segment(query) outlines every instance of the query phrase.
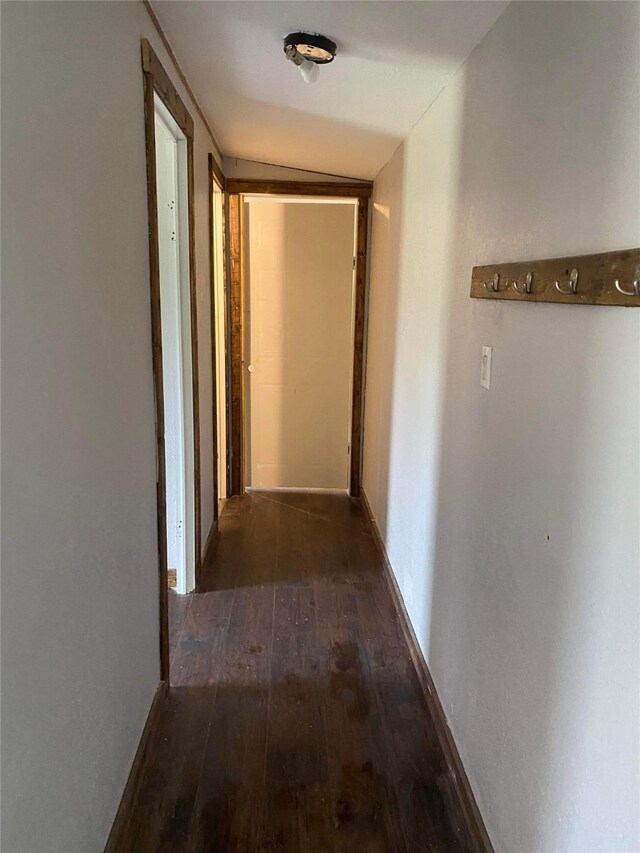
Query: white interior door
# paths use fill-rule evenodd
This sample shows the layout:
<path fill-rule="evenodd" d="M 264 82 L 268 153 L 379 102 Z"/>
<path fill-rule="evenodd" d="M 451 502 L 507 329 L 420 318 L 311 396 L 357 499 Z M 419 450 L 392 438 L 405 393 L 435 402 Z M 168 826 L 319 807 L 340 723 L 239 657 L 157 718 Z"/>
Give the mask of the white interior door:
<path fill-rule="evenodd" d="M 245 207 L 245 304 L 248 312 L 245 319 L 247 408 L 246 465 L 247 485 L 256 488 L 291 488 L 348 489 L 352 364 L 355 216 L 355 203 L 247 199 Z"/>
<path fill-rule="evenodd" d="M 176 570 L 176 590 L 181 593 L 189 592 L 195 584 L 194 464 L 192 378 L 190 317 L 187 180 L 187 156 L 186 139 L 162 103 L 156 99 L 155 132 L 160 288 L 166 489 L 167 568 Z"/>

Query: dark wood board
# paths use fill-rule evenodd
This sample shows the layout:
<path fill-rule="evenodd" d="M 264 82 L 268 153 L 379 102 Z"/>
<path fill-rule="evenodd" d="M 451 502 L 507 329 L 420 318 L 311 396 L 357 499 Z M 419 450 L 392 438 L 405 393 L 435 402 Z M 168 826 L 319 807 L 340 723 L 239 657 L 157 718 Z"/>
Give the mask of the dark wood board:
<path fill-rule="evenodd" d="M 212 389 L 212 442 L 213 464 L 213 504 L 214 512 L 213 523 L 217 525 L 218 515 L 218 497 L 219 493 L 218 474 L 218 424 L 217 373 L 217 335 L 215 290 L 216 282 L 215 271 L 216 265 L 214 207 L 214 180 L 219 184 L 214 167 L 216 165 L 213 155 L 209 152 L 208 159 L 209 174 L 208 179 L 208 211 L 209 241 L 209 260 L 210 282 L 209 290 L 210 302 L 210 322 Z"/>
<path fill-rule="evenodd" d="M 362 456 L 362 437 L 364 406 L 364 348 L 366 317 L 366 286 L 368 239 L 369 203 L 368 199 L 359 199 L 357 215 L 355 302 L 353 369 L 352 396 L 352 418 L 350 452 L 350 477 L 349 492 L 352 497 L 359 497 L 360 491 Z"/>
<path fill-rule="evenodd" d="M 161 681 L 168 681 L 170 661 L 168 619 L 168 596 L 166 518 L 166 471 L 164 429 L 164 402 L 161 317 L 156 175 L 155 125 L 154 86 L 152 74 L 144 71 L 144 106 L 149 242 L 151 324 L 152 340 L 152 361 L 155 408 L 156 452 L 157 477 L 156 488 L 158 554 L 159 608 L 159 645 L 160 677 Z M 150 67 L 150 56 L 148 45 L 142 42 L 143 68 L 145 61 Z"/>
<path fill-rule="evenodd" d="M 244 391 L 244 329 L 241 266 L 241 196 L 230 192 L 228 196 L 229 268 L 230 331 L 230 354 L 231 358 L 230 395 L 231 458 L 230 462 L 231 474 L 231 495 L 241 495 L 244 489 L 243 473 Z"/>
<path fill-rule="evenodd" d="M 215 158 L 213 154 L 209 153 L 209 168 L 213 175 L 219 187 L 224 191 L 226 190 L 226 179 L 223 173 L 221 168 Z"/>
<path fill-rule="evenodd" d="M 168 75 L 147 39 L 142 38 L 141 42 L 143 71 L 153 78 L 154 89 L 169 111 L 184 134 L 189 138 L 193 138 L 193 121 L 185 105 Z"/>
<path fill-rule="evenodd" d="M 632 307 L 640 307 L 640 248 L 595 254 L 519 262 L 496 263 L 473 268 L 470 294 L 471 298 L 526 302 L 544 302 L 577 305 L 602 305 Z M 576 294 L 558 292 L 556 281 L 564 291 L 569 289 L 569 280 L 573 269 L 578 271 Z M 525 286 L 527 273 L 531 274 L 531 293 L 517 292 L 513 285 L 514 281 L 521 291 Z M 615 286 L 616 279 L 624 290 L 629 291 L 631 295 L 622 294 Z M 494 275 L 498 276 L 497 291 L 492 290 Z M 634 288 L 634 280 L 639 282 Z"/>
<path fill-rule="evenodd" d="M 372 194 L 372 184 L 368 183 L 315 182 L 295 181 L 267 181 L 227 179 L 227 189 L 229 193 L 246 194 L 287 195 L 312 196 L 348 198 L 370 198 Z"/>

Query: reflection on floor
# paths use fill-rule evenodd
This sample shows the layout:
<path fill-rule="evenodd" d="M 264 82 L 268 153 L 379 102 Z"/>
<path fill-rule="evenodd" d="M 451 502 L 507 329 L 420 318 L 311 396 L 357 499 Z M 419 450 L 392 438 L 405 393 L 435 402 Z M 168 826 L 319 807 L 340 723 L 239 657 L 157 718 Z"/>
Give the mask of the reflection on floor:
<path fill-rule="evenodd" d="M 205 569 L 201 593 L 191 596 L 171 596 L 172 688 L 162 711 L 121 851 L 128 851 L 359 851 L 471 851 L 429 713 L 425 706 L 360 503 L 345 496 L 293 493 L 255 493 L 227 501 L 213 560 Z"/>

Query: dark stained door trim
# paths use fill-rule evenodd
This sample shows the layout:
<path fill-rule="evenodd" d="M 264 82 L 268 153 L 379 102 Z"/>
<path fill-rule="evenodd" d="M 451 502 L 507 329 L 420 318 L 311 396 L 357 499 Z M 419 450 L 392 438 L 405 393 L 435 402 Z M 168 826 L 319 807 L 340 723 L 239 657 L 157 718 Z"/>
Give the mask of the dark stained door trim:
<path fill-rule="evenodd" d="M 372 184 L 363 181 L 358 183 L 324 182 L 265 181 L 230 179 L 227 182 L 227 189 L 229 193 L 250 194 L 309 196 L 344 198 L 370 198 L 372 193 Z"/>
<path fill-rule="evenodd" d="M 211 347 L 212 395 L 212 432 L 213 454 L 213 526 L 217 526 L 218 516 L 218 465 L 217 394 L 216 321 L 215 298 L 215 263 L 216 259 L 214 221 L 214 183 L 217 179 L 214 169 L 215 160 L 210 152 L 208 158 L 209 177 L 208 186 L 208 211 L 210 290 L 210 313 Z"/>
<path fill-rule="evenodd" d="M 241 495 L 244 490 L 244 344 L 242 259 L 241 196 L 236 193 L 228 193 L 229 270 L 230 320 L 230 350 L 231 360 L 230 383 L 230 495 Z"/>
<path fill-rule="evenodd" d="M 288 195 L 352 198 L 357 201 L 355 303 L 352 409 L 349 494 L 353 497 L 360 496 L 361 484 L 364 377 L 364 353 L 366 314 L 366 295 L 369 207 L 371 192 L 371 184 L 344 184 L 336 183 L 235 181 L 227 180 L 229 212 L 228 221 L 229 247 L 229 285 L 231 312 L 230 334 L 231 340 L 231 422 L 230 426 L 231 448 L 231 496 L 244 493 L 244 444 L 245 426 L 244 403 L 244 313 L 243 258 L 242 195 L 247 194 Z"/>
<path fill-rule="evenodd" d="M 144 100 L 149 236 L 153 371 L 154 382 L 157 458 L 157 511 L 160 631 L 160 678 L 165 682 L 169 677 L 167 549 L 166 526 L 166 472 L 164 430 L 164 413 L 158 233 L 154 109 L 154 92 L 162 100 L 187 139 L 189 260 L 190 280 L 194 468 L 195 571 L 197 586 L 201 568 L 201 507 L 198 354 L 194 211 L 193 121 L 179 95 L 147 40 L 142 38 L 141 43 L 144 86 Z"/>
<path fill-rule="evenodd" d="M 350 472 L 350 485 L 349 492 L 352 497 L 359 497 L 361 492 L 362 448 L 364 405 L 363 407 L 364 387 L 364 354 L 366 311 L 366 294 L 369 200 L 361 197 L 358 202 L 357 217 L 355 300 L 352 409 Z"/>
<path fill-rule="evenodd" d="M 226 199 L 225 192 L 226 180 L 212 153 L 208 154 L 209 175 L 209 232 L 210 254 L 210 307 L 211 329 L 212 367 L 213 423 L 213 448 L 214 470 L 213 480 L 214 516 L 214 525 L 217 525 L 218 518 L 219 488 L 218 462 L 219 450 L 218 444 L 219 440 L 217 427 L 218 419 L 216 339 L 217 324 L 216 319 L 215 292 L 215 269 L 216 257 L 213 208 L 215 195 L 214 184 L 223 194 L 222 217 L 221 227 L 222 231 L 222 271 L 225 293 L 227 288 L 226 233 Z M 228 321 L 227 312 L 225 307 L 224 326 L 225 352 L 228 352 Z M 228 383 L 225 377 L 225 420 L 228 420 L 229 405 L 228 400 Z M 229 456 L 227 450 L 227 470 Z M 227 495 L 229 492 L 229 487 L 227 482 Z"/>

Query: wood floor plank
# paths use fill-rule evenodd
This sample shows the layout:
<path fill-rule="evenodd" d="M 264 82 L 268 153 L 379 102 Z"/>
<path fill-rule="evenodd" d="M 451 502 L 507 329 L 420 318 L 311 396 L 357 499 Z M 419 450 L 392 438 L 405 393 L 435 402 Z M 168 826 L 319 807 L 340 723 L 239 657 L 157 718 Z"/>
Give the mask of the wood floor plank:
<path fill-rule="evenodd" d="M 308 556 L 307 565 L 307 573 L 310 583 L 315 579 L 322 579 L 325 583 L 340 585 L 350 582 L 348 561 L 342 537 L 333 523 L 316 515 L 306 516 L 305 534 L 306 552 Z"/>
<path fill-rule="evenodd" d="M 234 589 L 193 595 L 193 601 L 184 621 L 173 659 L 170 674 L 171 684 L 177 686 L 188 686 L 207 685 L 212 683 L 212 671 L 216 660 L 222 653 L 226 638 L 226 634 L 235 597 Z"/>
<path fill-rule="evenodd" d="M 279 585 L 292 585 L 307 586 L 311 583 L 314 573 L 317 569 L 317 564 L 309 559 L 311 547 L 310 542 L 310 517 L 306 510 L 302 511 L 297 507 L 289 502 L 282 502 L 280 513 L 280 521 L 282 532 L 278 544 L 275 579 Z"/>
<path fill-rule="evenodd" d="M 423 702 L 414 669 L 410 661 L 395 658 L 391 666 L 377 668 L 373 672 L 376 697 L 384 730 L 387 775 L 393 799 L 392 807 L 402 830 L 408 850 L 424 849 L 436 853 L 462 853 L 471 850 L 454 796 L 445 761 L 429 714 Z"/>
<path fill-rule="evenodd" d="M 190 851 L 259 851 L 263 829 L 265 800 L 264 784 L 266 761 L 267 727 L 274 601 L 274 587 L 258 586 L 249 590 L 245 588 L 237 590 L 226 636 L 225 646 L 216 675 L 217 687 L 209 734 L 195 808 Z"/>
<path fill-rule="evenodd" d="M 257 585 L 273 581 L 278 547 L 280 506 L 276 503 L 265 501 L 248 495 L 241 498 L 233 497 L 228 500 L 219 522 L 219 533 L 215 546 L 211 564 L 201 578 L 200 588 L 203 592 Z"/>
<path fill-rule="evenodd" d="M 169 648 L 170 660 L 172 659 L 176 649 L 182 628 L 191 603 L 192 595 L 180 595 L 170 588 L 168 596 L 169 638 Z"/>
<path fill-rule="evenodd" d="M 310 513 L 321 517 L 333 524 L 348 528 L 353 532 L 369 533 L 368 523 L 362 511 L 359 499 L 352 498 L 347 495 L 341 495 L 317 493 L 308 493 L 308 501 L 307 508 Z"/>
<path fill-rule="evenodd" d="M 162 851 L 176 853 L 369 853 L 467 853 L 475 848 L 468 840 L 455 791 L 407 647 L 360 501 L 341 494 L 287 493 L 254 493 L 227 501 L 219 523 L 219 534 L 203 572 L 201 592 L 175 613 L 172 688 L 162 708 L 121 846 L 123 853 Z"/>
<path fill-rule="evenodd" d="M 326 795 L 328 782 L 326 741 L 318 694 L 318 678 L 320 670 L 320 652 L 315 623 L 315 605 L 312 588 L 302 586 L 285 586 L 277 589 L 275 599 L 273 655 L 271 671 L 265 789 L 268 820 L 265 824 L 263 842 L 266 849 L 299 853 L 336 849 L 334 830 Z"/>
<path fill-rule="evenodd" d="M 359 631 L 356 597 L 351 585 L 320 582 L 315 587 L 317 632 L 324 649 L 320 700 L 327 740 L 327 757 L 330 777 L 329 792 L 333 819 L 339 850 L 369 850 L 373 853 L 405 849 L 396 827 L 385 780 L 384 754 L 381 747 L 384 734 L 380 729 L 376 703 Z"/>
<path fill-rule="evenodd" d="M 209 728 L 215 691 L 209 687 L 189 687 L 185 688 L 172 688 L 163 705 L 158 724 L 150 746 L 149 757 L 137 796 L 134 809 L 124 835 L 117 847 L 119 853 L 175 853 L 186 850 L 189 842 L 192 817 Z"/>

